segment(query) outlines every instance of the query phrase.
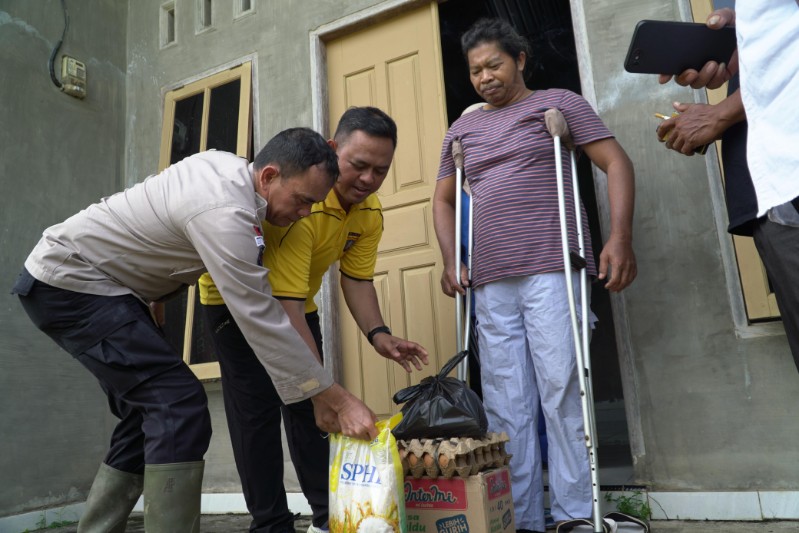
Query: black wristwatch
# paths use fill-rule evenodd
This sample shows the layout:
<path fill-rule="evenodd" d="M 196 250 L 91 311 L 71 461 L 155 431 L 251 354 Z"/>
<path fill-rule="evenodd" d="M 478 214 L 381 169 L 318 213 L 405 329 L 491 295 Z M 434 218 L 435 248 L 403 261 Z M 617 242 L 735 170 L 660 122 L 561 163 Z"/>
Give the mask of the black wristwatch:
<path fill-rule="evenodd" d="M 385 333 L 391 335 L 391 331 L 388 326 L 382 325 L 375 328 L 368 332 L 367 339 L 370 345 L 373 345 L 373 339 L 376 334 L 381 333 Z"/>

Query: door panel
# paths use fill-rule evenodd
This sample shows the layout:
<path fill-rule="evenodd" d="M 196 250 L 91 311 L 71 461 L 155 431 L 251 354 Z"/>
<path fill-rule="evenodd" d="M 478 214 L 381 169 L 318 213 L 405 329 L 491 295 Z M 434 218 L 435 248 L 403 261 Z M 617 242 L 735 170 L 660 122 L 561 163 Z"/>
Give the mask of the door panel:
<path fill-rule="evenodd" d="M 432 218 L 431 207 L 426 200 L 415 204 L 399 206 L 384 212 L 384 233 L 379 246 L 379 252 L 384 253 L 422 247 L 426 248 L 437 243 L 432 240 L 433 235 L 429 231 L 432 227 Z"/>
<path fill-rule="evenodd" d="M 399 366 L 378 356 L 358 329 L 341 297 L 340 315 L 343 386 L 360 397 L 382 418 L 397 411 L 390 398 L 395 392 L 437 371 L 455 351 L 454 322 L 454 301 L 441 292 L 440 283 L 442 264 L 433 227 L 431 198 L 433 194 L 441 144 L 447 126 L 446 119 L 436 3 L 432 3 L 327 43 L 328 83 L 331 132 L 345 108 L 355 105 L 371 105 L 381 108 L 394 118 L 398 127 L 398 144 L 393 165 L 378 194 L 384 209 L 384 234 L 379 247 L 375 283 L 384 318 L 395 334 L 418 342 L 427 348 L 431 358 L 431 366 L 409 375 Z"/>

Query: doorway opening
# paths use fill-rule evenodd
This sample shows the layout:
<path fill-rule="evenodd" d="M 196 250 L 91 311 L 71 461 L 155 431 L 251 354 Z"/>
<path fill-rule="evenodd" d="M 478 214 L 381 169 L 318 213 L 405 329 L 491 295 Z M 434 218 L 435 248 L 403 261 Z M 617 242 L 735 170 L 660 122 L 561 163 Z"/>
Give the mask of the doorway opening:
<path fill-rule="evenodd" d="M 444 78 L 448 123 L 452 124 L 467 107 L 480 101 L 469 80 L 468 67 L 460 49 L 460 36 L 481 17 L 500 17 L 510 22 L 521 35 L 525 36 L 530 44 L 531 56 L 528 60 L 529 77 L 526 85 L 531 89 L 564 88 L 580 94 L 581 89 L 569 0 L 539 0 L 535 2 L 506 2 L 502 0 L 458 0 L 439 4 L 439 17 Z M 600 481 L 604 491 L 633 485 L 632 459 L 624 403 L 618 354 L 609 294 L 602 284 L 592 284 L 591 308 L 599 319 L 591 341 L 591 355 L 599 451 Z M 592 245 L 597 261 L 602 244 L 591 164 L 586 156 L 578 159 L 578 173 L 582 198 L 588 216 L 592 239 Z"/>

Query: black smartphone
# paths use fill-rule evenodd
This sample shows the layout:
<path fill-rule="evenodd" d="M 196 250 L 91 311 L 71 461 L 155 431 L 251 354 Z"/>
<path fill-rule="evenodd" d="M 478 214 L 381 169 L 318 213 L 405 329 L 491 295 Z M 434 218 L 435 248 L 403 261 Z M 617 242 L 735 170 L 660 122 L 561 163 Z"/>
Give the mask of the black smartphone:
<path fill-rule="evenodd" d="M 661 74 L 677 75 L 688 69 L 700 70 L 709 60 L 727 64 L 736 47 L 736 35 L 734 27 L 727 27 L 716 30 L 708 28 L 705 24 L 687 22 L 642 20 L 636 26 L 624 64 L 625 70 L 632 73 Z"/>

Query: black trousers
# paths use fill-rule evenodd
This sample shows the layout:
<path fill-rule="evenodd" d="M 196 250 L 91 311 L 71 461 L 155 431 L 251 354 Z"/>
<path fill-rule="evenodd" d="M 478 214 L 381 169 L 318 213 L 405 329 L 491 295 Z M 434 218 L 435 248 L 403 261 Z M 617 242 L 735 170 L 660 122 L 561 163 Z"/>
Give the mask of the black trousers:
<path fill-rule="evenodd" d="M 145 464 L 177 463 L 202 460 L 210 442 L 211 426 L 205 391 L 200 382 L 168 343 L 154 323 L 146 306 L 133 296 L 106 297 L 74 292 L 54 287 L 34 279 L 27 271 L 22 271 L 11 293 L 18 294 L 23 307 L 36 326 L 50 337 L 93 374 L 106 394 L 111 412 L 120 419 L 112 434 L 110 449 L 104 461 L 109 466 L 130 473 L 143 474 Z"/>
<path fill-rule="evenodd" d="M 287 405 L 283 404 L 269 376 L 249 345 L 225 305 L 202 305 L 213 338 L 221 369 L 224 403 L 235 460 L 248 508 L 253 517 L 249 531 L 262 533 L 293 532 L 293 515 L 288 508 L 285 489 L 283 485 L 283 451 L 280 427 L 281 417 L 285 426 L 289 450 L 301 488 L 312 509 L 314 526 L 326 526 L 328 518 L 328 475 L 329 445 L 326 436 L 315 424 L 312 402 L 308 400 Z M 321 334 L 317 313 L 305 315 L 321 354 Z"/>
<path fill-rule="evenodd" d="M 755 223 L 753 235 L 754 241 L 767 272 L 770 281 L 773 287 L 790 348 L 797 368 L 799 371 L 799 228 L 781 225 L 770 221 L 765 216 Z"/>

